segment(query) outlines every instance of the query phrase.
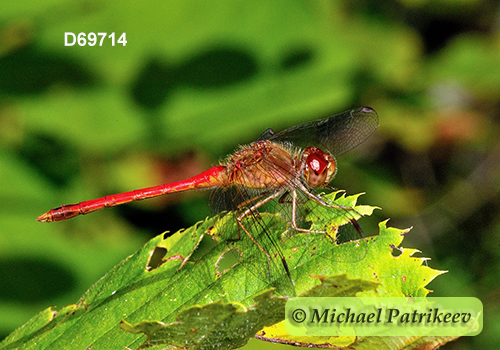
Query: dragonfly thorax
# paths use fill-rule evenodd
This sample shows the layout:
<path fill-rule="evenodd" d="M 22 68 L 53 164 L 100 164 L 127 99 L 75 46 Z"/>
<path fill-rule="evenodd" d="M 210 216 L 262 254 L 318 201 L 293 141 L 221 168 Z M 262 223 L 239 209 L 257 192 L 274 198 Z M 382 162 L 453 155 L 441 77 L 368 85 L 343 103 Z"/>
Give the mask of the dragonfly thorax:
<path fill-rule="evenodd" d="M 336 166 L 335 159 L 329 154 L 315 147 L 307 147 L 302 154 L 303 177 L 307 184 L 312 187 L 324 186 L 327 185 L 336 173 Z"/>
<path fill-rule="evenodd" d="M 293 181 L 297 173 L 294 158 L 291 151 L 285 146 L 271 141 L 264 140 L 243 146 L 231 157 L 227 163 L 227 185 L 235 184 L 254 189 L 277 188 L 285 186 Z"/>

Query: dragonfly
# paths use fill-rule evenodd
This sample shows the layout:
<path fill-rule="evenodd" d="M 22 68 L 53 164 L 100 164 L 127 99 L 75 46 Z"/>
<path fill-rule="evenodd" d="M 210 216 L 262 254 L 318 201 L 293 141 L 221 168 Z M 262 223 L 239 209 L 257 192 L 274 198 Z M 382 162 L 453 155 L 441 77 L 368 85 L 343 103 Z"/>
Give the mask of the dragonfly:
<path fill-rule="evenodd" d="M 289 222 L 290 230 L 302 233 L 325 233 L 325 230 L 313 230 L 301 221 L 300 206 L 305 201 L 313 201 L 325 208 L 343 209 L 346 213 L 354 211 L 351 207 L 337 205 L 323 199 L 321 195 L 314 190 L 318 188 L 333 188 L 328 185 L 337 172 L 336 157 L 343 154 L 359 145 L 375 132 L 379 124 L 377 113 L 371 107 L 359 107 L 325 118 L 290 127 L 277 133 L 270 128 L 263 132 L 254 142 L 242 146 L 218 165 L 188 179 L 156 186 L 108 196 L 75 204 L 59 206 L 41 215 L 36 219 L 41 222 L 51 222 L 65 220 L 106 208 L 168 194 L 199 189 L 214 189 L 210 199 L 212 209 L 215 213 L 234 212 L 237 225 L 252 241 L 268 259 L 268 263 L 277 255 L 282 262 L 288 276 L 290 275 L 286 260 L 274 241 L 269 244 L 264 244 L 252 234 L 252 225 L 257 226 L 261 211 L 268 208 L 270 203 L 277 202 L 277 207 L 288 207 L 286 217 Z M 351 222 L 357 231 L 362 231 L 356 221 L 352 218 Z M 273 255 L 270 250 L 278 252 Z"/>

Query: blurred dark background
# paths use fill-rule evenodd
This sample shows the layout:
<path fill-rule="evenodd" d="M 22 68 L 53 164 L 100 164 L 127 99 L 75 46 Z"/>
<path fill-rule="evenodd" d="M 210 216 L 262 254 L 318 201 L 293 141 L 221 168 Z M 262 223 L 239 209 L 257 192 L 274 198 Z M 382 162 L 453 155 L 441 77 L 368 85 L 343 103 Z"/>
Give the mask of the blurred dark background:
<path fill-rule="evenodd" d="M 34 218 L 53 207 L 191 177 L 215 164 L 238 145 L 253 141 L 265 128 L 280 129 L 363 105 L 372 106 L 380 115 L 380 128 L 367 142 L 339 159 L 339 172 L 332 185 L 351 193 L 366 192 L 359 202 L 382 207 L 373 217 L 360 222 L 367 234 L 376 234 L 376 222 L 390 217 L 390 225 L 402 228 L 413 226 L 402 246 L 420 249 L 432 268 L 450 271 L 431 282 L 432 296 L 473 296 L 482 299 L 485 313 L 483 333 L 447 344 L 446 349 L 499 348 L 500 344 L 500 270 L 500 137 L 500 6 L 497 1 L 414 1 L 410 0 L 370 1 L 275 0 L 269 1 L 153 1 L 145 3 L 59 0 L 50 5 L 13 2 L 0 8 L 0 257 L 0 339 L 48 306 L 73 304 L 106 271 L 142 246 L 148 239 L 165 231 L 175 232 L 209 216 L 207 192 L 174 195 L 106 210 L 66 222 L 47 224 L 37 223 Z M 116 32 L 115 41 L 126 32 L 126 46 L 106 38 L 101 46 L 64 46 L 64 33 Z"/>

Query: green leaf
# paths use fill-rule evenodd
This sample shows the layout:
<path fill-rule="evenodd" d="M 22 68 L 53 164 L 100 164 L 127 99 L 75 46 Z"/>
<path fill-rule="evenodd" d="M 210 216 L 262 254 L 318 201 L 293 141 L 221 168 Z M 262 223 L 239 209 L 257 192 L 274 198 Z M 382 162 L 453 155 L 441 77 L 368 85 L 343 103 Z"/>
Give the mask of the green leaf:
<path fill-rule="evenodd" d="M 154 349 L 158 345 L 160 350 L 166 346 L 174 347 L 199 348 L 237 348 L 242 346 L 261 329 L 281 321 L 284 317 L 286 298 L 273 296 L 272 289 L 263 292 L 254 298 L 255 304 L 248 308 L 244 308 L 241 304 L 218 302 L 202 306 L 194 306 L 185 310 L 178 315 L 175 322 L 168 325 L 157 321 L 143 321 L 133 326 L 123 321 L 120 326 L 126 331 L 132 333 L 144 333 L 148 335 L 148 340 L 143 344 L 142 348 Z M 355 296 L 356 292 L 376 288 L 376 283 L 359 280 L 350 280 L 344 274 L 336 277 L 321 279 L 321 284 L 313 289 L 307 296 Z"/>
<path fill-rule="evenodd" d="M 246 234 L 240 234 L 231 213 L 221 217 L 211 218 L 184 231 L 180 231 L 167 238 L 162 235 L 151 240 L 140 250 L 126 259 L 90 288 L 76 305 L 71 305 L 58 312 L 47 309 L 12 334 L 0 344 L 0 349 L 54 349 L 73 348 L 114 349 L 146 347 L 161 344 L 171 346 L 236 348 L 243 345 L 260 329 L 284 319 L 283 307 L 288 295 L 330 295 L 341 286 L 343 295 L 424 296 L 428 292 L 425 285 L 442 272 L 421 265 L 426 259 L 411 257 L 417 250 L 400 248 L 398 257 L 391 254 L 399 246 L 408 230 L 400 230 L 386 227 L 386 222 L 380 223 L 380 235 L 338 245 L 323 233 L 299 233 L 285 239 L 281 235 L 290 227 L 276 214 L 262 214 L 257 221 L 268 230 L 259 232 L 257 225 L 250 230 L 255 242 Z M 312 209 L 310 217 L 316 227 L 337 227 L 340 219 L 345 221 L 346 209 L 321 207 Z M 355 213 L 371 213 L 372 207 L 354 205 L 358 196 L 341 197 L 335 201 L 336 205 L 352 205 Z M 280 336 L 264 329 L 258 336 L 275 341 Z M 355 339 L 335 339 L 340 344 L 354 343 Z M 281 252 L 291 275 L 286 272 L 282 259 L 274 252 Z M 328 217 L 315 218 L 314 213 L 319 210 Z M 324 196 L 325 200 L 333 200 L 337 193 Z M 269 253 L 272 259 L 268 259 L 263 250 Z M 347 220 L 342 228 L 351 226 Z"/>
<path fill-rule="evenodd" d="M 201 348 L 234 348 L 241 347 L 263 327 L 280 321 L 283 316 L 286 299 L 272 296 L 271 290 L 255 297 L 256 304 L 248 309 L 236 303 L 229 303 L 217 302 L 201 306 L 196 306 L 186 309 L 178 315 L 175 322 L 168 325 L 154 321 L 145 321 L 133 326 L 124 322 L 120 325 L 124 330 L 133 333 L 141 332 L 148 334 L 148 341 L 142 346 L 148 348 L 154 345 L 166 345 L 172 347 Z"/>

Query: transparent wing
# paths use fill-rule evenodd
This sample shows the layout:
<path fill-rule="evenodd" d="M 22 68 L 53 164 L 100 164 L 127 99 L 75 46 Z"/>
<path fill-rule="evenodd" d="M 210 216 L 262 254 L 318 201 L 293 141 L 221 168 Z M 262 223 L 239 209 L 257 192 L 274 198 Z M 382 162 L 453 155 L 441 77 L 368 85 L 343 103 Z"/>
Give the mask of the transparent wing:
<path fill-rule="evenodd" d="M 289 142 L 297 147 L 304 148 L 313 146 L 327 151 L 334 156 L 338 156 L 352 149 L 366 140 L 377 129 L 379 122 L 377 113 L 371 107 L 360 107 L 326 118 L 317 120 L 294 126 L 277 133 L 273 133 L 271 129 L 266 130 L 259 138 L 259 140 L 267 139 L 271 141 L 285 142 Z"/>
<path fill-rule="evenodd" d="M 287 229 L 287 223 L 280 216 L 268 213 L 267 209 L 261 208 L 250 209 L 260 201 L 274 194 L 267 191 L 256 191 L 243 186 L 232 186 L 225 189 L 218 189 L 214 191 L 211 202 L 213 210 L 220 213 L 221 209 L 232 210 L 224 214 L 223 219 L 225 224 L 219 228 L 229 248 L 228 252 L 233 254 L 235 259 L 247 270 L 248 274 L 252 275 L 267 286 L 273 286 L 279 294 L 286 296 L 294 296 L 295 292 L 293 279 L 290 275 L 287 259 L 285 258 L 279 237 Z M 241 226 L 238 222 L 238 217 L 248 210 L 248 214 L 241 218 Z M 238 232 L 231 236 L 225 231 Z"/>

